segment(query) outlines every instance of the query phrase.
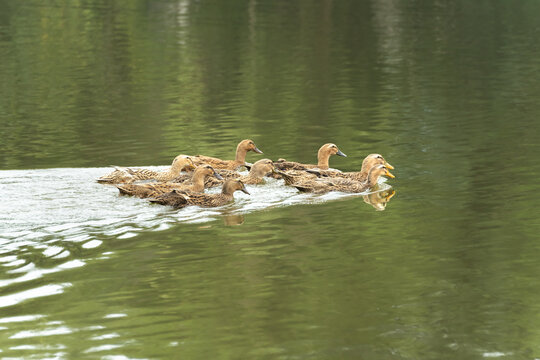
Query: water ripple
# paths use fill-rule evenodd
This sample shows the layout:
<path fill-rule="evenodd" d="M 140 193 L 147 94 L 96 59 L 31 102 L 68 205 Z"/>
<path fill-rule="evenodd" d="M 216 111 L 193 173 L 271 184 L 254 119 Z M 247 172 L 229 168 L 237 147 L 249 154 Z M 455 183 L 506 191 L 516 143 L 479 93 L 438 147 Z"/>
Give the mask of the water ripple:
<path fill-rule="evenodd" d="M 59 294 L 63 293 L 65 288 L 71 286 L 71 283 L 65 283 L 61 284 L 51 284 L 35 288 L 17 293 L 13 294 L 7 295 L 0 297 L 0 307 L 6 307 L 15 305 L 20 303 L 26 300 L 47 296 Z"/>
<path fill-rule="evenodd" d="M 115 187 L 96 184 L 95 179 L 111 170 L 107 168 L 0 171 L 0 185 L 8 194 L 0 206 L 0 233 L 4 234 L 0 242 L 0 266 L 6 269 L 4 278 L 0 280 L 0 288 L 5 288 L 14 292 L 0 297 L 0 307 L 12 306 L 31 299 L 59 294 L 71 283 L 36 286 L 34 282 L 48 275 L 85 266 L 88 260 L 72 259 L 73 255 L 79 259 L 81 251 L 89 253 L 96 259 L 102 259 L 107 251 L 96 255 L 106 238 L 127 239 L 137 236 L 141 231 L 164 231 L 179 222 L 190 223 L 204 223 L 223 216 L 227 225 L 243 224 L 243 214 L 271 208 L 336 200 L 355 195 L 339 193 L 320 195 L 304 194 L 291 187 L 284 186 L 282 180 L 269 179 L 264 186 L 248 186 L 251 196 L 240 193 L 235 194 L 235 203 L 211 210 L 192 206 L 181 210 L 151 204 L 142 199 L 120 196 Z M 50 334 L 62 334 L 71 330 L 63 327 L 58 327 L 35 332 L 29 331 L 15 334 L 14 337 L 46 336 Z M 110 314 L 106 318 L 125 316 L 125 314 Z M 209 193 L 218 193 L 220 188 L 212 188 Z M 89 349 L 90 352 L 102 351 L 99 347 Z M 263 253 L 268 250 L 253 250 L 249 252 Z M 14 288 L 24 283 L 24 290 Z M 383 189 L 389 188 L 383 184 Z"/>
<path fill-rule="evenodd" d="M 100 247 L 102 243 L 101 236 L 114 237 L 123 239 L 135 236 L 141 231 L 148 230 L 160 231 L 168 228 L 177 222 L 196 223 L 211 221 L 224 214 L 243 214 L 275 207 L 307 203 L 318 203 L 355 195 L 336 193 L 325 194 L 321 196 L 298 193 L 295 188 L 283 186 L 283 180 L 269 179 L 265 186 L 248 186 L 251 196 L 235 193 L 236 203 L 213 209 L 204 209 L 197 207 L 190 207 L 177 211 L 167 207 L 152 205 L 141 199 L 119 196 L 115 187 L 96 184 L 95 179 L 111 170 L 107 168 L 86 168 L 78 169 L 66 168 L 62 169 L 0 171 L 0 185 L 7 190 L 8 196 L 1 206 L 0 229 L 5 238 L 0 244 L 3 253 L 27 247 L 44 247 L 42 252 L 45 257 L 62 256 L 70 256 L 64 246 L 59 245 L 59 239 L 71 243 L 83 243 L 80 248 L 89 250 Z M 220 192 L 219 188 L 209 189 L 210 193 Z M 152 167 L 159 170 L 163 167 Z M 42 245 L 45 239 L 47 246 Z"/>

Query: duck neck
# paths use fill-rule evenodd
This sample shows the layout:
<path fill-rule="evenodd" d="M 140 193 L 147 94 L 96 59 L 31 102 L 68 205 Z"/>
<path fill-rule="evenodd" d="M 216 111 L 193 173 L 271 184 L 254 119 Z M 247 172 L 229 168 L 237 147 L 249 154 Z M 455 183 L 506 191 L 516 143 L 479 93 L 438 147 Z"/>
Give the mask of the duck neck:
<path fill-rule="evenodd" d="M 229 198 L 233 198 L 233 196 L 234 190 L 227 188 L 223 188 L 221 194 L 224 197 Z"/>
<path fill-rule="evenodd" d="M 167 172 L 169 175 L 174 176 L 178 176 L 183 168 L 184 166 L 185 165 L 181 162 L 183 161 L 177 161 L 175 162 L 174 162 Z"/>
<path fill-rule="evenodd" d="M 195 173 L 192 180 L 192 191 L 196 192 L 200 192 L 204 190 L 205 180 L 206 175 L 203 173 L 199 172 L 195 172 Z"/>
<path fill-rule="evenodd" d="M 378 178 L 381 176 L 375 172 L 371 171 L 370 171 L 367 178 L 366 182 L 366 186 L 371 187 L 377 184 Z"/>
<path fill-rule="evenodd" d="M 247 150 L 239 144 L 236 151 L 236 155 L 235 160 L 237 163 L 244 164 L 247 152 Z"/>
<path fill-rule="evenodd" d="M 317 166 L 319 169 L 326 170 L 329 168 L 329 161 L 330 155 L 328 152 L 320 151 L 319 150 L 318 157 L 318 164 Z"/>
<path fill-rule="evenodd" d="M 265 176 L 265 172 L 264 169 L 259 169 L 255 167 L 252 167 L 247 176 L 248 178 L 259 179 L 263 178 Z"/>
<path fill-rule="evenodd" d="M 363 164 L 362 168 L 361 169 L 359 177 L 362 179 L 368 179 L 369 174 L 369 170 L 367 164 Z"/>

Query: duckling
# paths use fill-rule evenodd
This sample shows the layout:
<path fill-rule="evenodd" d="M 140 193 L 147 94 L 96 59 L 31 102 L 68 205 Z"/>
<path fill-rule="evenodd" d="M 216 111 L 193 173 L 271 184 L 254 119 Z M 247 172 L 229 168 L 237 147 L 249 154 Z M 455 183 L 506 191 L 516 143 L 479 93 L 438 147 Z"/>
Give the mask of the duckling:
<path fill-rule="evenodd" d="M 368 176 L 366 181 L 362 182 L 347 179 L 335 178 L 327 180 L 319 180 L 306 182 L 298 185 L 294 184 L 297 189 L 303 192 L 324 193 L 331 191 L 336 191 L 354 193 L 361 193 L 377 185 L 378 178 L 381 176 L 387 176 L 391 178 L 395 178 L 395 176 L 389 172 L 387 167 L 384 165 L 376 165 L 370 169 Z"/>
<path fill-rule="evenodd" d="M 318 165 L 310 164 L 303 164 L 296 162 L 287 161 L 284 159 L 279 159 L 275 164 L 276 168 L 280 170 L 304 170 L 308 169 L 317 168 L 323 170 L 329 169 L 329 160 L 330 156 L 335 155 L 346 157 L 348 156 L 340 151 L 336 144 L 329 143 L 322 145 L 318 152 Z"/>
<path fill-rule="evenodd" d="M 378 154 L 370 154 L 364 158 L 360 172 L 344 172 L 329 170 L 325 170 L 309 169 L 305 171 L 312 173 L 320 177 L 336 177 L 345 178 L 353 180 L 362 182 L 366 180 L 370 169 L 374 166 L 380 164 L 385 165 L 388 169 L 392 170 L 395 168 L 387 162 L 382 155 Z"/>
<path fill-rule="evenodd" d="M 184 191 L 174 190 L 159 196 L 153 199 L 150 199 L 150 202 L 165 205 L 169 205 L 175 208 L 181 208 L 186 206 L 193 205 L 204 207 L 218 207 L 234 201 L 233 195 L 235 191 L 241 191 L 249 195 L 249 193 L 242 182 L 241 180 L 228 179 L 223 185 L 221 193 L 217 194 L 193 193 L 189 193 Z"/>
<path fill-rule="evenodd" d="M 384 211 L 387 204 L 390 200 L 396 193 L 394 189 L 388 189 L 390 190 L 376 192 L 365 195 L 363 197 L 364 202 L 374 207 L 378 211 Z"/>
<path fill-rule="evenodd" d="M 132 195 L 140 198 L 155 197 L 173 190 L 181 190 L 193 192 L 203 192 L 205 187 L 205 178 L 212 175 L 222 180 L 222 177 L 209 165 L 204 165 L 199 167 L 194 171 L 193 180 L 191 185 L 174 183 L 158 183 L 136 184 L 130 184 L 116 185 L 121 195 Z"/>
<path fill-rule="evenodd" d="M 155 171 L 147 169 L 138 169 L 115 167 L 114 171 L 97 179 L 97 182 L 102 183 L 116 184 L 117 183 L 132 183 L 138 180 L 148 180 L 153 179 L 159 181 L 168 181 L 173 179 L 179 175 L 181 171 L 192 171 L 195 167 L 191 157 L 184 155 L 179 155 L 172 161 L 171 168 L 165 171 Z"/>
<path fill-rule="evenodd" d="M 210 157 L 202 155 L 198 155 L 192 158 L 195 165 L 200 165 L 205 163 L 210 165 L 217 169 L 223 169 L 236 170 L 245 164 L 245 158 L 248 151 L 253 151 L 257 153 L 262 154 L 263 152 L 257 148 L 253 141 L 249 139 L 245 139 L 238 144 L 236 151 L 236 155 L 235 160 L 222 160 L 218 158 Z"/>

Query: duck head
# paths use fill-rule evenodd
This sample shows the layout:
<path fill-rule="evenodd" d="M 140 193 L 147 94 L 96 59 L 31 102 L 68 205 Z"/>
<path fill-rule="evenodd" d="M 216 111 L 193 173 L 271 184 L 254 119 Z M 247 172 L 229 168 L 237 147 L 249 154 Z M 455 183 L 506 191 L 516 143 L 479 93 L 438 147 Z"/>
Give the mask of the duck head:
<path fill-rule="evenodd" d="M 252 151 L 260 154 L 264 153 L 260 150 L 259 150 L 252 140 L 248 139 L 245 139 L 238 144 L 237 149 L 237 153 L 240 149 L 241 150 L 245 152 Z"/>
<path fill-rule="evenodd" d="M 395 176 L 389 172 L 388 168 L 384 165 L 380 164 L 375 166 L 370 169 L 368 176 L 368 182 L 371 184 L 376 184 L 380 176 L 387 176 L 391 178 L 395 178 Z"/>
<path fill-rule="evenodd" d="M 386 166 L 388 169 L 392 170 L 395 168 L 387 162 L 382 155 L 378 154 L 370 154 L 363 160 L 365 161 L 372 162 L 369 164 L 373 166 L 377 164 L 382 164 Z"/>
<path fill-rule="evenodd" d="M 236 191 L 241 191 L 249 195 L 250 195 L 242 181 L 233 179 L 229 179 L 223 184 L 222 193 L 227 195 L 231 195 Z"/>
<path fill-rule="evenodd" d="M 249 173 L 257 177 L 261 178 L 274 171 L 275 167 L 273 161 L 269 159 L 261 159 L 256 162 L 252 165 Z"/>
<path fill-rule="evenodd" d="M 205 164 L 206 165 L 199 166 L 195 171 L 193 177 L 196 178 L 201 178 L 203 179 L 207 176 L 213 176 L 220 180 L 223 180 L 222 176 L 218 174 L 212 166 Z"/>
<path fill-rule="evenodd" d="M 319 158 L 322 155 L 327 155 L 331 156 L 332 155 L 336 155 L 340 156 L 347 157 L 347 155 L 340 151 L 338 147 L 334 144 L 332 143 L 328 143 L 321 146 L 321 147 L 318 152 L 318 154 Z"/>
<path fill-rule="evenodd" d="M 387 162 L 386 161 L 382 155 L 378 154 L 371 154 L 367 156 L 363 159 L 362 166 L 362 170 L 360 170 L 366 174 L 368 174 L 370 169 L 377 165 L 383 165 L 387 167 L 389 169 L 394 169 L 394 167 L 392 166 Z"/>
<path fill-rule="evenodd" d="M 195 169 L 195 165 L 194 165 L 192 160 L 190 156 L 184 155 L 178 155 L 173 161 L 171 167 L 174 170 L 179 172 L 182 171 L 190 171 Z"/>
<path fill-rule="evenodd" d="M 322 145 L 318 152 L 318 168 L 325 170 L 329 168 L 329 160 L 330 156 L 335 155 L 346 157 L 347 157 L 347 155 L 340 151 L 338 147 L 335 144 L 331 143 L 327 143 L 327 144 Z"/>

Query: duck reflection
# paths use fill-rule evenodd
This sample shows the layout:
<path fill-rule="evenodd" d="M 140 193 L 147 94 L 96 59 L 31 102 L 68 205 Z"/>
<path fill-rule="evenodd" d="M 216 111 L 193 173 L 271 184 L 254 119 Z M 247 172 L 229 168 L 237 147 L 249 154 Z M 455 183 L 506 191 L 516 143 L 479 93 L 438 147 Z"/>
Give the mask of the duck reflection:
<path fill-rule="evenodd" d="M 396 194 L 395 190 L 389 189 L 369 194 L 367 195 L 363 195 L 363 199 L 365 203 L 372 205 L 376 211 L 384 211 L 388 202 L 389 202 L 392 197 Z"/>
<path fill-rule="evenodd" d="M 227 215 L 223 216 L 224 224 L 227 226 L 234 226 L 241 225 L 243 224 L 245 220 L 244 215 L 238 214 L 234 215 Z"/>

